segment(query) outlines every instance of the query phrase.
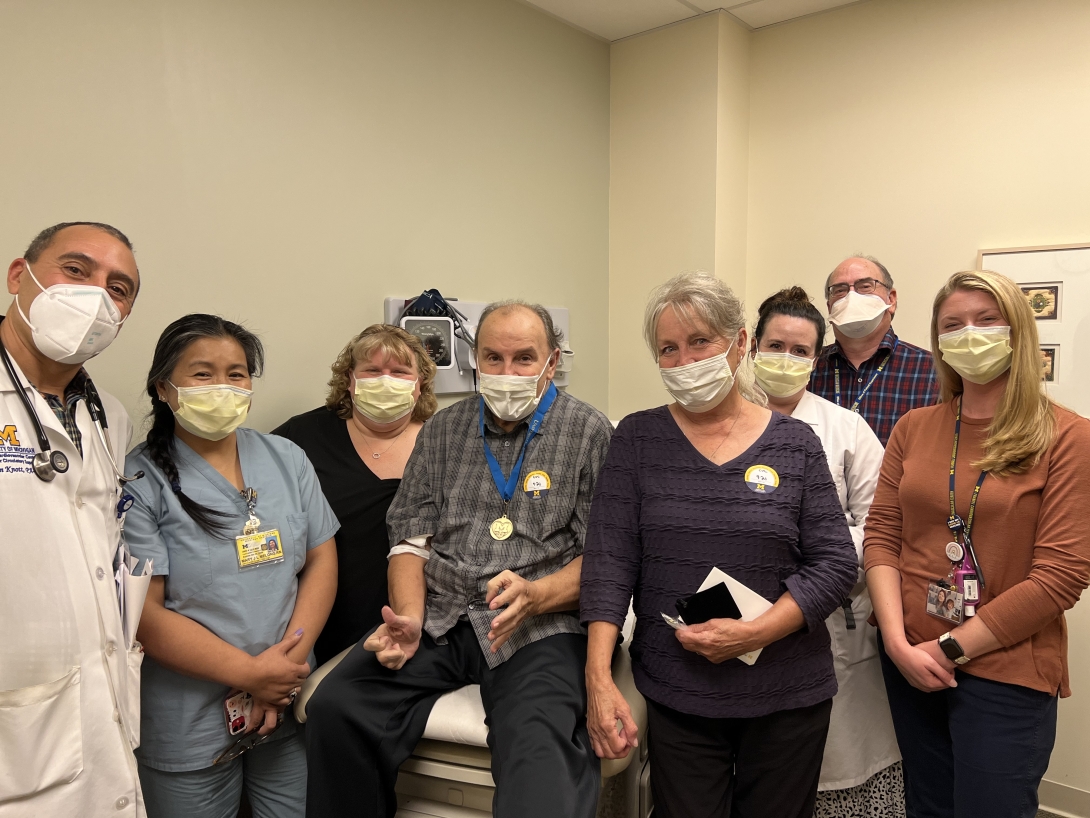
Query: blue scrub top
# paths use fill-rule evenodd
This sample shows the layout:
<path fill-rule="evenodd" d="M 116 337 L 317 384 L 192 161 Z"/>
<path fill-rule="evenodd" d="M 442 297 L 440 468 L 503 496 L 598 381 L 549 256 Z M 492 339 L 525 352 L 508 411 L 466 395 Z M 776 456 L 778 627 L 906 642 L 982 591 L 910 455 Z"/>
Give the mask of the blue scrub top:
<path fill-rule="evenodd" d="M 208 536 L 183 510 L 164 474 L 146 453 L 146 444 L 140 444 L 126 459 L 127 474 L 143 469 L 146 476 L 125 486 L 136 501 L 126 516 L 124 533 L 133 556 L 154 560 L 153 575 L 165 575 L 165 607 L 197 622 L 228 643 L 254 656 L 282 640 L 296 603 L 299 571 L 303 568 L 306 551 L 331 539 L 340 526 L 323 494 L 313 468 L 301 448 L 284 438 L 240 427 L 236 433 L 244 484 L 258 491 L 255 512 L 261 523 L 258 531 L 279 529 L 285 561 L 239 569 L 235 541 L 248 518 L 247 505 L 238 490 L 186 444 L 175 437 L 175 459 L 182 493 L 206 507 L 228 514 L 229 539 Z M 210 767 L 215 757 L 233 740 L 227 730 L 223 703 L 229 689 L 223 685 L 174 673 L 147 656 L 143 664 L 141 691 L 141 744 L 136 753 L 141 763 L 163 771 L 188 771 Z M 292 721 L 279 731 L 286 736 L 296 729 Z"/>

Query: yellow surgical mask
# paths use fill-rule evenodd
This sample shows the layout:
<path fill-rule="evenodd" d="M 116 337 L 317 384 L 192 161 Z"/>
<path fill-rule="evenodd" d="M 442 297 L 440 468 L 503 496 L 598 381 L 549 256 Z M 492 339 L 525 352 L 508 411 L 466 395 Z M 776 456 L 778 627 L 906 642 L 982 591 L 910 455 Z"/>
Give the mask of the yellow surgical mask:
<path fill-rule="evenodd" d="M 805 388 L 809 380 L 813 365 L 813 360 L 785 353 L 762 352 L 758 351 L 754 360 L 755 376 L 758 384 L 767 394 L 774 397 L 785 398 Z"/>
<path fill-rule="evenodd" d="M 373 378 L 356 378 L 353 400 L 353 405 L 363 416 L 375 423 L 391 423 L 404 417 L 413 411 L 416 402 L 415 395 L 416 379 L 410 380 L 385 375 Z"/>
<path fill-rule="evenodd" d="M 178 394 L 178 409 L 174 412 L 176 420 L 184 429 L 201 438 L 214 441 L 222 440 L 238 428 L 246 419 L 251 402 L 252 390 L 221 384 L 204 385 L 193 387 L 176 387 L 171 382 Z"/>
<path fill-rule="evenodd" d="M 1009 342 L 1011 330 L 1009 326 L 986 327 L 980 328 L 970 325 L 959 330 L 939 335 L 938 342 L 943 361 L 953 368 L 964 379 L 977 384 L 987 384 L 1009 369 L 1012 359 L 1012 349 Z"/>

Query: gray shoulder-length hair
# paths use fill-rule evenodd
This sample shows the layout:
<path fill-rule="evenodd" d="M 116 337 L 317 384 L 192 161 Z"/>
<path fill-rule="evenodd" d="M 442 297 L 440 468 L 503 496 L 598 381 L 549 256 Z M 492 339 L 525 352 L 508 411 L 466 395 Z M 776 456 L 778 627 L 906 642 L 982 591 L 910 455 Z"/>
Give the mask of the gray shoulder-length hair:
<path fill-rule="evenodd" d="M 684 322 L 703 324 L 715 334 L 727 339 L 734 338 L 746 325 L 745 307 L 724 282 L 707 272 L 697 271 L 678 274 L 651 292 L 645 312 L 643 328 L 644 339 L 656 363 L 659 359 L 656 338 L 657 325 L 663 311 L 668 307 L 672 308 Z M 748 350 L 744 349 L 734 377 L 740 393 L 746 400 L 761 406 L 767 406 L 767 396 L 757 387 Z"/>

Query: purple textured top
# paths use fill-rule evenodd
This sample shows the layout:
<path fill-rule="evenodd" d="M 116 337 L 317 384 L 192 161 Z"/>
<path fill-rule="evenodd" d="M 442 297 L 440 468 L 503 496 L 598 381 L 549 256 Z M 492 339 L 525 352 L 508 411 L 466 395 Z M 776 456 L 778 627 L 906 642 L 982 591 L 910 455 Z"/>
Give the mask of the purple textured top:
<path fill-rule="evenodd" d="M 595 492 L 585 546 L 581 586 L 581 620 L 623 624 L 632 594 L 637 620 L 631 651 L 637 688 L 651 700 L 684 713 L 717 718 L 753 717 L 823 702 L 837 692 L 826 619 L 848 596 L 856 580 L 855 550 L 820 441 L 806 424 L 775 412 L 763 433 L 744 453 L 719 467 L 702 456 L 689 442 L 665 406 L 627 416 L 614 434 Z M 766 647 L 753 667 L 732 659 L 717 665 L 683 647 L 659 613 L 676 614 L 675 601 L 696 591 L 714 565 L 773 603 L 788 589 L 804 614 L 806 627 Z M 778 475 L 778 486 L 760 491 L 746 471 L 761 465 Z"/>

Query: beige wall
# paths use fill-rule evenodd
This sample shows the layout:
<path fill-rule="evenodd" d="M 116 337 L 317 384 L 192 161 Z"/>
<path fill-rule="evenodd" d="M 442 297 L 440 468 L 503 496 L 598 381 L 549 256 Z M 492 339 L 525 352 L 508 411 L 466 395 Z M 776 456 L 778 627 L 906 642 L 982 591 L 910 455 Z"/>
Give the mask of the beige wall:
<path fill-rule="evenodd" d="M 949 273 L 974 266 L 978 249 L 1090 241 L 1090 103 L 1090 4 L 1080 0 L 876 0 L 756 33 L 752 38 L 748 295 L 751 306 L 774 289 L 797 282 L 819 295 L 825 274 L 844 256 L 860 249 L 885 260 L 897 282 L 902 304 L 894 326 L 911 341 L 926 343 L 931 297 Z M 1082 815 L 1090 815 L 1090 605 L 1085 598 L 1069 617 L 1073 698 L 1061 702 L 1059 736 L 1047 779 L 1076 789 Z M 1058 806 L 1053 789 L 1043 788 L 1047 804 Z"/>
<path fill-rule="evenodd" d="M 730 281 L 744 283 L 745 258 L 748 91 L 748 34 L 724 15 L 714 14 L 614 44 L 611 50 L 610 127 L 610 390 L 609 413 L 613 419 L 667 401 L 662 383 L 642 337 L 642 315 L 650 290 L 680 271 L 701 269 L 715 272 Z"/>
<path fill-rule="evenodd" d="M 884 260 L 897 282 L 901 301 L 896 326 L 910 341 L 926 342 L 931 296 L 949 273 L 974 266 L 979 248 L 1090 241 L 1090 156 L 1085 147 L 1090 128 L 1090 49 L 1090 3 L 1070 0 L 875 0 L 756 33 L 753 37 L 748 285 L 752 301 L 785 284 L 800 282 L 817 294 L 825 275 L 843 257 L 861 249 Z"/>
<path fill-rule="evenodd" d="M 263 430 L 321 401 L 330 363 L 351 334 L 380 319 L 385 295 L 416 295 L 428 286 L 467 300 L 521 297 L 569 307 L 576 361 L 570 392 L 605 409 L 607 398 L 608 176 L 609 46 L 510 0 L 428 0 L 346 3 L 295 0 L 214 2 L 44 0 L 0 5 L 5 47 L 0 55 L 1 154 L 6 162 L 0 234 L 4 263 L 19 256 L 37 229 L 61 220 L 89 219 L 113 222 L 133 238 L 144 279 L 142 295 L 119 340 L 89 367 L 101 387 L 116 394 L 136 417 L 147 409 L 139 396 L 155 339 L 168 322 L 188 311 L 210 311 L 247 322 L 266 342 L 270 365 L 254 399 L 253 426 Z"/>

